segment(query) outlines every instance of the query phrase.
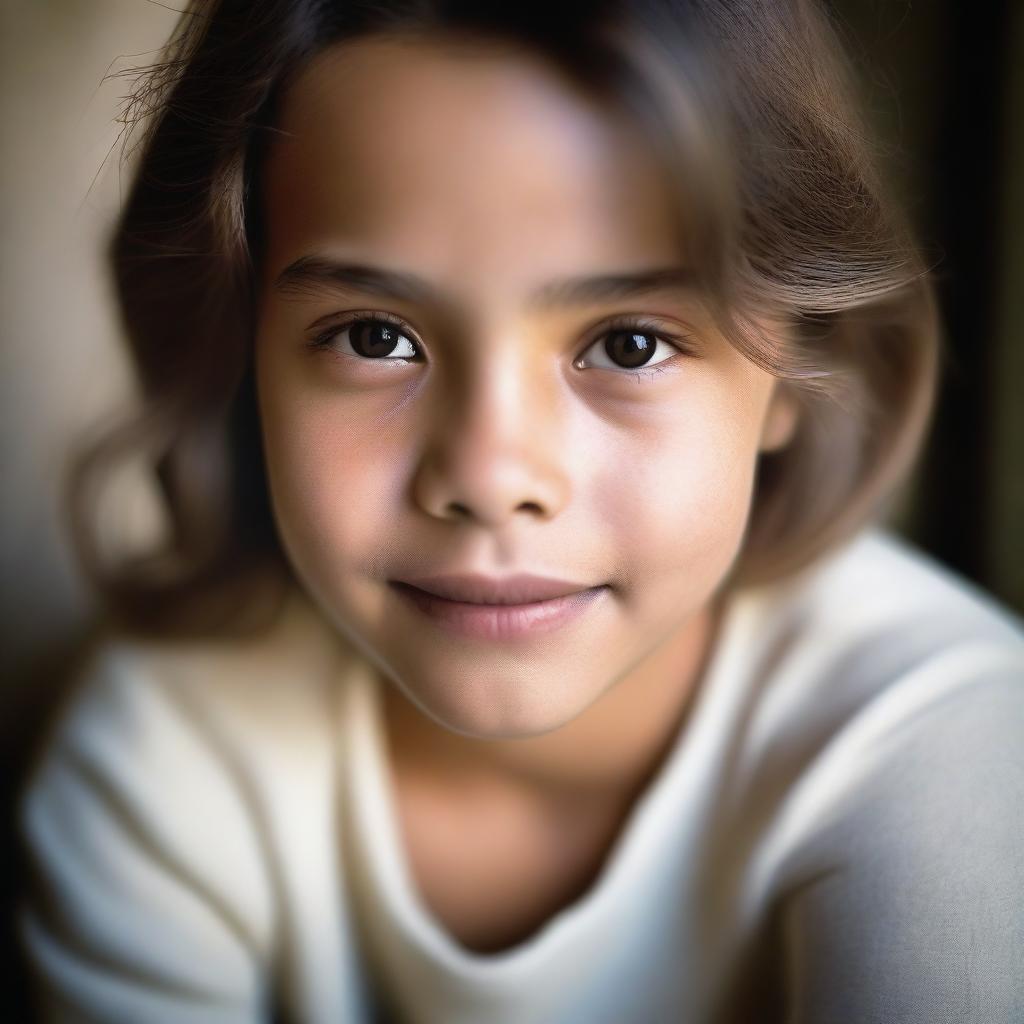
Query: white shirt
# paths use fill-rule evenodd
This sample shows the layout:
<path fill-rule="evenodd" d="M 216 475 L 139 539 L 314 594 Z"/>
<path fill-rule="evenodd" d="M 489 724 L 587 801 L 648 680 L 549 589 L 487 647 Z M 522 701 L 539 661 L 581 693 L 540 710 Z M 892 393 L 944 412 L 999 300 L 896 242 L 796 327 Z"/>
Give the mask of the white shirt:
<path fill-rule="evenodd" d="M 376 673 L 298 590 L 272 631 L 248 641 L 158 642 L 109 637 L 96 647 L 25 791 L 20 822 L 39 881 L 20 919 L 48 1021 L 150 1023 L 287 1021 L 299 1023 L 394 1021 L 448 1024 L 639 1024 L 667 1022 L 1007 1022 L 1024 1020 L 1024 623 L 983 593 L 885 530 L 872 528 L 809 569 L 783 582 L 742 591 L 730 604 L 696 699 L 665 762 L 632 810 L 596 882 L 526 941 L 498 954 L 475 954 L 460 946 L 417 896 L 396 820 Z"/>

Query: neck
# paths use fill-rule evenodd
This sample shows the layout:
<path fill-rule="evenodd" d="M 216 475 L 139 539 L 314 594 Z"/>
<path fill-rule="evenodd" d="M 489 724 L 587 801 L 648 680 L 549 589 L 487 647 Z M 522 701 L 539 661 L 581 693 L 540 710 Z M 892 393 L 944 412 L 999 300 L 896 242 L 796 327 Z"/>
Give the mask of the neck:
<path fill-rule="evenodd" d="M 496 786 L 557 803 L 565 799 L 613 803 L 631 800 L 654 776 L 687 718 L 717 638 L 723 607 L 716 599 L 572 721 L 551 732 L 529 738 L 481 740 L 451 732 L 424 714 L 391 683 L 382 682 L 385 720 L 393 764 L 456 787 Z"/>

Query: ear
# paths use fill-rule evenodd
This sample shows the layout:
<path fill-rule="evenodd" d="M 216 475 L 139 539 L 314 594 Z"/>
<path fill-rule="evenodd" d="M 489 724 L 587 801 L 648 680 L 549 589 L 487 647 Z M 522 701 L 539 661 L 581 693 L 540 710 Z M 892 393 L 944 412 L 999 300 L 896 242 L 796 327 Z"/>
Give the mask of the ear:
<path fill-rule="evenodd" d="M 800 416 L 800 409 L 796 394 L 792 387 L 787 381 L 775 380 L 772 392 L 763 422 L 759 451 L 764 452 L 777 451 L 787 446 L 794 435 Z"/>

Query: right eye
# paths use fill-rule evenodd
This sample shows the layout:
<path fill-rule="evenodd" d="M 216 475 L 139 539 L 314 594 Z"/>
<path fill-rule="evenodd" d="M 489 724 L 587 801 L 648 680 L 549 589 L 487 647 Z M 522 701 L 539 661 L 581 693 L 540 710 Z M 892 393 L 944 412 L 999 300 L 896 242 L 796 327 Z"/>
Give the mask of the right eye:
<path fill-rule="evenodd" d="M 359 316 L 329 327 L 314 338 L 311 343 L 314 348 L 340 349 L 341 353 L 372 361 L 395 360 L 407 361 L 416 358 L 418 350 L 409 336 L 409 330 L 402 321 L 378 314 L 371 316 Z"/>

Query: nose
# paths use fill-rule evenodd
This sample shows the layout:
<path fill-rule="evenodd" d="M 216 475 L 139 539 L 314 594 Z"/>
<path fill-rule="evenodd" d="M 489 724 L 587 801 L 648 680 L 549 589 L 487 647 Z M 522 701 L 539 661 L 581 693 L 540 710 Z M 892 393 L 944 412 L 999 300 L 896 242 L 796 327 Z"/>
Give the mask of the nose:
<path fill-rule="evenodd" d="M 535 366 L 531 375 L 519 359 L 508 359 L 463 374 L 463 379 L 436 396 L 430 423 L 413 485 L 415 502 L 431 516 L 448 521 L 468 521 L 496 529 L 522 513 L 540 520 L 554 518 L 566 502 L 569 490 L 554 382 L 538 381 Z"/>

